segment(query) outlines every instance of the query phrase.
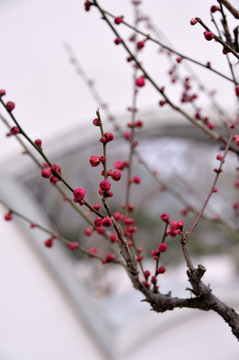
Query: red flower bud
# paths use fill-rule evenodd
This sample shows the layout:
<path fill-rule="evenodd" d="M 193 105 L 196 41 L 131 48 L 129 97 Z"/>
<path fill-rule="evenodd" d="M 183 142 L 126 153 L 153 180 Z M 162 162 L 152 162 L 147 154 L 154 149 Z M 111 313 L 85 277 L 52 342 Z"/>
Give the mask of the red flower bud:
<path fill-rule="evenodd" d="M 105 227 L 110 227 L 112 223 L 112 219 L 111 221 L 110 217 L 106 216 L 107 217 L 104 217 L 102 221 L 102 225 Z"/>
<path fill-rule="evenodd" d="M 100 185 L 100 188 L 103 192 L 108 191 L 110 190 L 111 186 L 110 182 L 107 180 L 102 180 L 99 185 Z"/>
<path fill-rule="evenodd" d="M 204 34 L 205 39 L 209 41 L 210 41 L 214 38 L 214 34 L 210 31 L 205 31 Z"/>
<path fill-rule="evenodd" d="M 73 192 L 74 197 L 76 201 L 79 201 L 84 199 L 85 195 L 85 190 L 82 188 L 76 188 Z"/>
<path fill-rule="evenodd" d="M 136 86 L 140 87 L 144 87 L 145 85 L 145 81 L 143 77 L 138 77 L 140 78 L 137 78 L 135 82 Z"/>
<path fill-rule="evenodd" d="M 52 174 L 51 169 L 52 168 L 49 167 L 42 169 L 41 173 L 42 175 L 42 177 L 46 178 L 50 178 Z"/>
<path fill-rule="evenodd" d="M 9 101 L 8 103 L 7 101 L 6 108 L 10 113 L 15 107 L 15 103 L 11 101 Z"/>
<path fill-rule="evenodd" d="M 5 220 L 8 221 L 12 220 L 12 213 L 10 210 L 4 217 Z"/>
<path fill-rule="evenodd" d="M 118 45 L 122 42 L 121 38 L 117 37 L 114 41 L 116 45 Z"/>
<path fill-rule="evenodd" d="M 93 121 L 93 125 L 96 126 L 100 126 L 100 120 L 97 118 L 96 117 Z"/>
<path fill-rule="evenodd" d="M 78 242 L 70 242 L 68 245 L 70 250 L 73 250 L 79 247 L 79 246 Z"/>
<path fill-rule="evenodd" d="M 45 246 L 49 248 L 53 246 L 53 242 L 54 238 L 52 237 L 48 238 L 47 241 L 46 239 L 44 243 L 45 245 Z"/>
<path fill-rule="evenodd" d="M 85 11 L 89 11 L 90 9 L 91 4 L 90 1 L 85 1 L 84 5 L 85 7 Z"/>
<path fill-rule="evenodd" d="M 196 18 L 192 18 L 190 21 L 191 26 L 192 25 L 195 25 L 198 21 Z"/>
<path fill-rule="evenodd" d="M 159 251 L 161 252 L 165 252 L 167 249 L 167 244 L 165 243 L 161 243 L 159 246 Z"/>
<path fill-rule="evenodd" d="M 166 269 L 164 266 L 160 266 L 158 269 L 158 273 L 161 274 L 165 273 Z"/>
<path fill-rule="evenodd" d="M 122 22 L 123 18 L 123 16 L 118 16 L 120 17 L 115 17 L 114 21 L 116 25 L 118 25 Z"/>
<path fill-rule="evenodd" d="M 119 181 L 121 179 L 121 175 L 122 175 L 120 170 L 113 170 L 110 176 L 111 176 L 111 178 L 115 181 Z"/>
<path fill-rule="evenodd" d="M 37 139 L 34 141 L 36 145 L 40 148 L 41 148 L 42 144 L 42 140 L 41 139 Z"/>
<path fill-rule="evenodd" d="M 99 156 L 91 156 L 89 160 L 90 163 L 92 167 L 97 167 L 100 163 L 101 162 Z"/>
<path fill-rule="evenodd" d="M 167 213 L 162 213 L 160 217 L 162 221 L 167 222 L 169 221 L 170 217 L 171 216 Z"/>
<path fill-rule="evenodd" d="M 116 233 L 112 233 L 110 236 L 110 240 L 112 243 L 117 242 L 119 242 L 119 239 Z"/>
<path fill-rule="evenodd" d="M 12 127 L 10 131 L 11 135 L 16 135 L 20 133 L 20 129 L 16 126 Z"/>
<path fill-rule="evenodd" d="M 97 228 L 101 227 L 102 225 L 102 219 L 103 218 L 99 217 L 95 219 L 94 218 L 94 223 Z"/>

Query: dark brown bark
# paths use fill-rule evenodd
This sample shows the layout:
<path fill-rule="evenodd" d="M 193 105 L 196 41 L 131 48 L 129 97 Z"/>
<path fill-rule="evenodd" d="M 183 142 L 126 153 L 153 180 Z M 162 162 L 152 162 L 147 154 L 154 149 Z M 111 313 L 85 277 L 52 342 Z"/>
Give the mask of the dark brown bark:
<path fill-rule="evenodd" d="M 212 292 L 209 286 L 206 286 L 201 280 L 201 278 L 206 269 L 203 266 L 199 265 L 198 269 L 194 269 L 193 271 L 188 271 L 187 273 L 189 281 L 193 289 L 188 289 L 195 296 L 191 298 L 183 298 L 171 297 L 168 293 L 168 295 L 158 293 L 154 293 L 143 286 L 138 277 L 138 275 L 131 274 L 131 279 L 135 288 L 140 291 L 145 295 L 145 300 L 151 305 L 153 310 L 157 312 L 163 312 L 177 308 L 192 308 L 207 311 L 212 310 L 218 313 L 225 321 L 231 328 L 232 332 L 236 337 L 239 341 L 239 315 L 231 308 L 218 299 Z"/>
<path fill-rule="evenodd" d="M 233 16 L 237 19 L 239 19 L 239 12 L 236 8 L 235 9 L 232 5 L 228 0 L 220 0 L 221 4 L 223 4 Z"/>

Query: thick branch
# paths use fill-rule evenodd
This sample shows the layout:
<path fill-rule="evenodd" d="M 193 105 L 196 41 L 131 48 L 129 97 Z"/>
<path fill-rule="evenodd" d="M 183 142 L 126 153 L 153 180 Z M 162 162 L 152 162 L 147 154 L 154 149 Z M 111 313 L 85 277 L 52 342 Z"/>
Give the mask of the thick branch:
<path fill-rule="evenodd" d="M 234 8 L 231 3 L 227 0 L 220 0 L 220 3 L 224 5 L 231 14 L 237 19 L 239 19 L 239 11 Z"/>
<path fill-rule="evenodd" d="M 177 308 L 192 308 L 207 311 L 212 310 L 218 313 L 225 321 L 231 328 L 232 332 L 236 337 L 239 341 L 239 315 L 231 308 L 218 299 L 215 295 L 212 294 L 211 289 L 202 282 L 201 279 L 203 275 L 206 270 L 203 265 L 199 265 L 197 269 L 192 270 L 188 270 L 187 274 L 190 283 L 193 288 L 189 290 L 196 296 L 192 298 L 183 298 L 171 297 L 169 293 L 168 295 L 158 293 L 154 293 L 150 290 L 143 286 L 139 279 L 137 275 L 131 277 L 132 282 L 135 288 L 140 291 L 145 295 L 145 300 L 151 305 L 153 310 L 160 313 Z"/>

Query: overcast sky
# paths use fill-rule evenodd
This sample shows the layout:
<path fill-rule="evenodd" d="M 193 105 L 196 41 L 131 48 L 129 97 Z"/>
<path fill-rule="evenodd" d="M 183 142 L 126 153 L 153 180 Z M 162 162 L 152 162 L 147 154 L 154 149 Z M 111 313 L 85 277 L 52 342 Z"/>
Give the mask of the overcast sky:
<path fill-rule="evenodd" d="M 63 47 L 63 43 L 67 41 L 73 48 L 78 58 L 89 77 L 95 81 L 104 101 L 110 105 L 113 113 L 125 115 L 127 106 L 131 104 L 132 84 L 132 66 L 125 61 L 127 55 L 122 47 L 114 45 L 114 35 L 100 18 L 98 10 L 93 7 L 89 13 L 84 11 L 83 0 L 0 0 L 0 11 L 1 40 L 0 45 L 0 87 L 7 90 L 7 99 L 16 102 L 14 113 L 31 137 L 49 139 L 60 133 L 84 124 L 89 120 L 89 126 L 98 105 L 93 99 L 88 89 L 74 70 Z M 225 57 L 221 56 L 221 49 L 218 44 L 206 41 L 203 37 L 203 29 L 199 26 L 190 26 L 189 22 L 192 17 L 199 16 L 211 27 L 210 12 L 211 1 L 172 0 L 166 1 L 146 0 L 142 2 L 141 10 L 150 16 L 155 24 L 164 32 L 177 49 L 204 62 L 209 60 L 220 70 L 225 66 Z M 165 65 L 157 54 L 158 48 L 149 43 L 142 53 L 143 63 L 149 72 L 156 74 L 158 83 L 163 86 L 169 66 Z M 133 16 L 132 7 L 129 0 L 102 0 L 98 2 L 115 15 L 125 15 L 125 20 L 132 23 Z M 217 77 L 204 70 L 200 76 L 218 90 L 225 107 L 231 106 L 229 92 L 233 86 L 226 81 L 218 82 Z M 140 96 L 140 109 L 151 109 L 160 110 L 157 104 L 159 97 L 148 84 Z M 5 127 L 0 123 L 1 149 L 0 158 L 5 157 L 7 153 L 14 151 L 17 147 L 13 139 L 5 139 Z M 125 35 L 125 28 L 121 25 L 117 29 Z M 197 67 L 196 71 L 200 73 L 201 69 Z M 229 13 L 228 18 L 232 18 Z"/>

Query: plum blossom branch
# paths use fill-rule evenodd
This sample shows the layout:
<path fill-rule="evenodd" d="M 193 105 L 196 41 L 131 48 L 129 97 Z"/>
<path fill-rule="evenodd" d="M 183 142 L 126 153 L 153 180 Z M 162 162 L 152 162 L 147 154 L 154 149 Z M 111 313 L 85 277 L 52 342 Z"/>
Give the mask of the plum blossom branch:
<path fill-rule="evenodd" d="M 41 147 L 36 144 L 27 134 L 21 126 L 11 111 L 15 108 L 15 104 L 12 102 L 8 102 L 7 104 L 2 100 L 2 96 L 0 96 L 0 102 L 8 113 L 16 125 L 17 131 L 16 135 L 21 134 L 35 149 L 41 156 L 49 166 L 51 168 L 54 175 L 56 177 L 74 194 L 74 190 L 70 184 L 64 179 L 59 170 L 59 166 L 54 166 L 55 164 L 52 164 L 48 158 L 43 151 Z M 99 212 L 99 211 L 95 209 L 85 200 L 84 201 L 84 205 L 99 216 L 104 218 L 104 215 Z M 53 171 L 53 165 L 54 169 Z"/>
<path fill-rule="evenodd" d="M 146 39 L 155 43 L 165 49 L 177 55 L 183 59 L 187 60 L 198 65 L 207 69 L 209 69 L 207 65 L 200 62 L 186 55 L 179 52 L 170 46 L 164 44 L 160 41 L 157 39 L 152 38 L 149 34 L 147 34 L 136 27 L 130 24 L 124 20 L 122 18 L 122 23 L 126 26 L 131 29 L 145 37 Z M 93 0 L 91 4 L 95 6 L 101 11 L 112 18 L 115 18 L 115 15 L 105 10 L 100 7 L 97 1 Z M 210 70 L 219 76 L 229 81 L 233 82 L 235 81 L 212 67 L 210 67 Z"/>
<path fill-rule="evenodd" d="M 39 224 L 33 221 L 28 217 L 17 211 L 13 209 L 6 204 L 6 202 L 1 199 L 0 198 L 0 203 L 4 205 L 8 210 L 9 213 L 16 216 L 24 221 L 29 224 L 32 229 L 37 228 L 42 231 L 50 235 L 52 240 L 57 239 L 68 246 L 71 250 L 77 250 L 82 253 L 89 256 L 97 259 L 101 261 L 104 260 L 104 257 L 99 255 L 84 248 L 80 246 L 78 242 L 73 242 L 60 235 L 58 232 L 54 232 Z M 124 266 L 122 262 L 122 261 L 115 259 L 111 261 L 118 264 Z M 49 241 L 44 243 L 47 247 L 51 247 L 48 245 L 53 244 Z"/>
<path fill-rule="evenodd" d="M 90 225 L 94 227 L 94 222 L 87 216 L 84 213 L 71 199 L 69 199 L 68 195 L 57 182 L 55 185 L 55 186 L 59 192 L 60 192 L 64 199 L 67 199 L 68 203 L 74 208 L 74 210 L 78 212 L 85 221 L 89 223 L 89 225 Z M 17 140 L 24 150 L 24 154 L 25 154 L 29 155 L 39 168 L 42 169 L 43 167 L 42 165 L 36 157 L 30 150 L 22 140 L 19 136 L 15 136 L 16 141 Z M 5 117 L 1 114 L 0 113 L 0 118 L 4 124 L 5 124 L 8 129 L 11 129 L 11 127 L 9 123 Z"/>
<path fill-rule="evenodd" d="M 153 310 L 160 313 L 177 308 L 193 308 L 205 311 L 212 310 L 216 312 L 227 322 L 236 338 L 239 340 L 239 315 L 231 308 L 218 299 L 212 292 L 209 286 L 206 286 L 201 280 L 206 270 L 203 265 L 199 265 L 195 270 L 191 264 L 187 273 L 188 279 L 192 287 L 190 290 L 194 297 L 188 298 L 181 298 L 173 297 L 169 294 L 154 293 L 146 288 L 140 281 L 137 275 L 132 277 L 131 278 L 134 287 L 145 295 L 144 301 L 148 302 L 152 307 Z"/>
<path fill-rule="evenodd" d="M 223 165 L 229 149 L 231 143 L 234 135 L 234 129 L 235 125 L 231 130 L 231 134 L 230 135 L 223 154 L 222 158 L 221 158 L 219 167 L 213 170 L 217 173 L 216 174 L 213 183 L 207 196 L 200 211 L 199 212 L 191 228 L 187 233 L 184 239 L 184 243 L 186 244 L 186 243 L 192 234 L 196 227 L 213 193 L 217 191 L 215 187 L 216 185 L 221 172 L 222 172 Z M 239 114 L 238 113 L 236 124 L 235 124 L 236 126 L 239 122 Z"/>
<path fill-rule="evenodd" d="M 156 90 L 158 92 L 163 96 L 167 104 L 173 109 L 177 112 L 178 112 L 182 115 L 194 125 L 199 128 L 206 134 L 210 136 L 213 139 L 218 142 L 223 142 L 221 143 L 226 144 L 227 142 L 223 137 L 216 132 L 212 130 L 211 130 L 202 124 L 198 122 L 183 110 L 179 107 L 174 104 L 165 93 L 165 91 L 160 87 L 156 84 L 156 83 L 144 68 L 135 57 L 123 39 L 121 39 L 121 43 L 122 45 L 130 56 L 141 70 L 144 75 L 144 76 L 152 85 Z M 103 18 L 118 38 L 119 38 L 119 35 L 115 28 L 109 20 L 105 14 L 104 10 L 99 6 L 97 1 L 95 0 L 94 1 L 94 3 L 97 7 L 102 15 Z M 239 153 L 237 149 L 232 148 L 233 152 Z"/>
<path fill-rule="evenodd" d="M 220 3 L 224 5 L 231 14 L 237 19 L 239 19 L 239 11 L 235 8 L 234 7 L 228 0 L 220 0 Z"/>
<path fill-rule="evenodd" d="M 221 39 L 222 38 L 214 34 L 213 33 L 210 29 L 200 18 L 196 18 L 197 22 L 208 32 L 212 33 L 214 35 L 213 38 L 222 45 L 224 49 L 225 49 L 229 52 L 233 54 L 238 60 L 239 58 L 239 54 L 226 42 Z M 234 83 L 234 80 L 233 81 Z"/>
<path fill-rule="evenodd" d="M 113 114 L 109 112 L 108 106 L 103 106 L 105 103 L 97 89 L 85 72 L 79 62 L 73 50 L 68 43 L 65 48 L 69 56 L 71 63 L 75 66 L 77 74 L 81 77 L 87 86 L 94 99 L 96 100 L 98 104 L 102 104 L 102 110 L 110 121 L 114 123 L 114 130 L 126 141 L 132 143 L 132 135 L 129 139 L 123 136 L 123 131 L 117 119 Z M 145 159 L 142 156 L 138 149 L 134 147 L 132 154 L 136 157 L 139 162 L 144 168 L 152 177 L 156 183 L 157 183 L 165 190 L 172 194 L 176 198 L 191 212 L 195 214 L 199 213 L 199 208 L 198 210 L 191 206 L 186 197 L 182 196 L 181 192 L 177 191 L 175 187 L 170 186 L 170 184 L 163 181 L 157 174 L 149 165 Z M 232 232 L 236 229 L 233 224 L 221 218 L 217 220 L 224 225 L 226 229 Z M 202 218 L 210 222 L 213 220 L 202 214 Z M 222 109 L 218 108 L 219 113 L 222 113 Z M 137 105 L 132 104 L 132 109 Z M 132 116 L 136 113 L 132 112 Z M 125 211 L 127 208 L 125 205 Z"/>

